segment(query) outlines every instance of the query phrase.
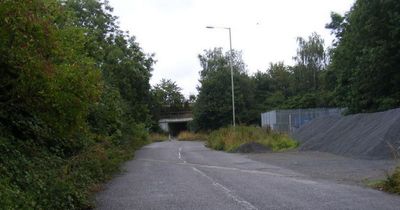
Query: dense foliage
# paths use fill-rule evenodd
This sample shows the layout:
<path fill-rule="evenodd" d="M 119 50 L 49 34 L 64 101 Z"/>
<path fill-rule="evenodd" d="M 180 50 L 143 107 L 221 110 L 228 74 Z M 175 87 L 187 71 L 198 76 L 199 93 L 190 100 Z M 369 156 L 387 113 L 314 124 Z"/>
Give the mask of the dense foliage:
<path fill-rule="evenodd" d="M 149 79 L 153 58 L 144 54 L 134 39 L 118 29 L 115 18 L 110 13 L 112 9 L 106 3 L 93 0 L 38 0 L 22 1 L 1 0 L 0 5 L 0 188 L 0 207 L 6 209 L 79 209 L 89 207 L 88 192 L 99 182 L 103 181 L 118 169 L 118 164 L 130 156 L 133 150 L 146 142 L 145 126 L 151 123 L 148 105 L 150 93 Z"/>
<path fill-rule="evenodd" d="M 150 89 L 149 80 L 151 75 L 152 65 L 154 61 L 152 57 L 144 54 L 136 42 L 134 38 L 121 31 L 116 24 L 116 18 L 109 13 L 113 10 L 106 3 L 102 3 L 95 0 L 69 0 L 65 1 L 65 8 L 73 14 L 72 20 L 74 25 L 85 29 L 87 42 L 84 46 L 86 51 L 94 61 L 97 67 L 101 70 L 104 82 L 104 90 L 101 96 L 101 101 L 92 107 L 89 119 L 93 131 L 115 136 L 116 138 L 125 133 L 129 136 L 129 132 L 137 123 L 144 122 L 147 126 L 151 123 L 148 105 L 150 98 Z"/>
<path fill-rule="evenodd" d="M 395 0 L 357 0 L 351 10 L 343 17 L 335 13 L 332 14 L 332 22 L 326 26 L 336 35 L 336 48 L 333 48 L 331 64 L 328 68 L 333 80 L 335 79 L 334 90 L 337 100 L 342 106 L 347 107 L 351 113 L 381 111 L 400 106 L 400 24 L 400 2 Z"/>

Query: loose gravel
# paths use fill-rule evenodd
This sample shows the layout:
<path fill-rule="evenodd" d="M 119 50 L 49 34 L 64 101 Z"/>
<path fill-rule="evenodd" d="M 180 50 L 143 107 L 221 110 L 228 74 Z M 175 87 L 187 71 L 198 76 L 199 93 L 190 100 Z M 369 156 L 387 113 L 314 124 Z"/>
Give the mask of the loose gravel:
<path fill-rule="evenodd" d="M 382 112 L 350 115 L 343 117 L 326 117 L 318 118 L 305 125 L 294 133 L 293 137 L 300 142 L 300 146 L 299 150 L 311 150 L 331 153 L 350 157 L 366 159 L 394 159 L 399 158 L 400 150 L 400 108 Z"/>

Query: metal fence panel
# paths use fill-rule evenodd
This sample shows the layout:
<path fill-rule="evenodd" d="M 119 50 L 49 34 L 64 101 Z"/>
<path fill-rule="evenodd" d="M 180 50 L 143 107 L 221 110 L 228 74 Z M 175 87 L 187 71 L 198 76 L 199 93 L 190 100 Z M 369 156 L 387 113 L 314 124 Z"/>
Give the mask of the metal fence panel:
<path fill-rule="evenodd" d="M 287 133 L 291 133 L 298 129 L 303 125 L 308 122 L 318 117 L 329 116 L 340 116 L 344 110 L 341 108 L 316 108 L 314 109 L 297 109 L 279 110 L 275 110 L 261 114 L 261 123 L 262 127 L 269 127 L 274 130 L 281 132 Z"/>

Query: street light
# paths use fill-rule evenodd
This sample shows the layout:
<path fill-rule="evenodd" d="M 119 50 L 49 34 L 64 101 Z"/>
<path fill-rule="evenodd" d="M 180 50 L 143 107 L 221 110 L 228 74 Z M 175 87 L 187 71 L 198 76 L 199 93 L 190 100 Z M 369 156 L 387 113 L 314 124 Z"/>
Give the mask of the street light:
<path fill-rule="evenodd" d="M 231 82 L 232 100 L 232 111 L 233 127 L 235 127 L 235 108 L 234 91 L 233 73 L 233 56 L 232 45 L 231 32 L 231 28 L 229 27 L 220 27 L 210 26 L 206 26 L 207 29 L 227 29 L 229 32 L 230 51 L 230 59 L 229 65 L 230 63 L 231 77 Z"/>

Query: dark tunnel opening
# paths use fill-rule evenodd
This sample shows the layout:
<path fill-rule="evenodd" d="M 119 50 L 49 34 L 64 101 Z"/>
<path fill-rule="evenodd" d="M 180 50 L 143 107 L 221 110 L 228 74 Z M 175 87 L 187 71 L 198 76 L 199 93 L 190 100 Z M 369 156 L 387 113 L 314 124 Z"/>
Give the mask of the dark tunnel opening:
<path fill-rule="evenodd" d="M 188 129 L 188 122 L 175 122 L 173 123 L 169 123 L 169 131 L 171 136 L 176 137 L 178 136 L 180 132 L 185 131 L 189 130 Z"/>

